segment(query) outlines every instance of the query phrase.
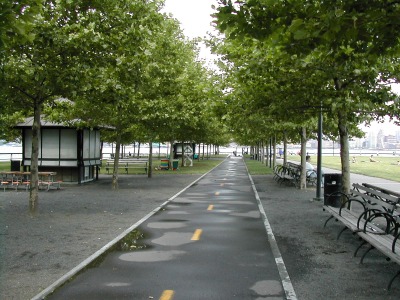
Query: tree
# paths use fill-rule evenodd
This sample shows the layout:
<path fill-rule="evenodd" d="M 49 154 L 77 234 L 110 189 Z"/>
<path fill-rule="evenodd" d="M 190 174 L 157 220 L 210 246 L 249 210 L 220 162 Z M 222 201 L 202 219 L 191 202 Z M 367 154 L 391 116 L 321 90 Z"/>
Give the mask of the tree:
<path fill-rule="evenodd" d="M 30 26 L 23 22 L 26 17 L 18 17 L 15 26 L 19 27 L 21 22 L 31 29 L 28 39 L 10 38 L 4 45 L 4 57 L 1 63 L 2 72 L 1 79 L 1 91 L 0 96 L 2 105 L 8 109 L 7 113 L 21 113 L 26 116 L 34 114 L 34 121 L 32 132 L 32 147 L 31 170 L 30 197 L 29 204 L 31 211 L 35 211 L 38 203 L 38 154 L 39 148 L 38 139 L 40 132 L 40 122 L 43 106 L 62 94 L 61 92 L 68 79 L 60 70 L 63 69 L 63 45 L 57 42 L 60 38 L 59 12 L 56 8 L 60 8 L 50 1 L 46 1 L 43 6 L 41 15 L 37 15 Z M 25 5 L 27 1 L 22 3 L 12 2 L 13 8 L 17 7 L 22 10 L 21 15 L 25 16 L 25 10 L 27 14 L 33 8 Z M 38 1 L 30 1 L 39 6 Z"/>
<path fill-rule="evenodd" d="M 41 0 L 12 1 L 8 0 L 1 0 L 0 3 L 0 85 L 0 89 L 6 85 L 4 77 L 4 71 L 3 60 L 6 56 L 5 49 L 9 44 L 17 43 L 24 44 L 31 42 L 34 38 L 33 28 L 35 19 L 41 12 Z M 9 102 L 5 101 L 0 101 L 0 124 L 1 128 L 9 128 L 20 120 L 24 116 L 20 113 L 17 113 Z M 19 134 L 15 131 L 11 130 L 0 132 L 1 139 L 13 140 L 19 137 Z"/>
<path fill-rule="evenodd" d="M 141 103 L 145 100 L 147 88 L 155 89 L 155 85 L 151 86 L 149 80 L 153 83 L 158 80 L 161 76 L 149 77 L 147 72 L 149 67 L 153 64 L 154 57 L 159 57 L 157 50 L 157 44 L 165 41 L 167 19 L 159 12 L 161 5 L 159 1 L 151 1 L 127 0 L 125 1 L 95 1 L 90 4 L 90 8 L 86 14 L 81 14 L 79 24 L 89 32 L 91 37 L 87 37 L 85 34 L 73 36 L 73 40 L 68 41 L 70 45 L 68 49 L 74 50 L 73 45 L 78 41 L 84 48 L 77 60 L 79 65 L 83 66 L 82 75 L 83 80 L 78 90 L 74 91 L 76 95 L 74 98 L 76 103 L 74 114 L 93 126 L 101 124 L 113 128 L 113 132 L 108 135 L 116 144 L 116 151 L 112 183 L 114 189 L 118 189 L 118 164 L 121 144 L 133 141 L 132 130 L 142 127 L 134 126 L 144 117 L 141 111 Z M 71 60 L 70 62 L 73 66 L 77 61 Z M 86 5 L 84 0 L 81 5 Z"/>
<path fill-rule="evenodd" d="M 388 84 L 394 81 L 398 62 L 396 55 L 400 41 L 393 37 L 398 35 L 400 9 L 398 1 L 370 1 L 367 6 L 357 1 L 337 1 L 333 3 L 329 1 L 264 1 L 251 0 L 247 1 L 239 1 L 235 4 L 230 1 L 220 1 L 221 6 L 216 14 L 218 28 L 225 33 L 228 40 L 242 40 L 247 37 L 257 40 L 282 53 L 296 60 L 287 74 L 292 70 L 306 78 L 312 74 L 323 93 L 323 98 L 312 97 L 311 106 L 322 106 L 336 120 L 338 133 L 340 137 L 343 183 L 343 188 L 346 193 L 350 188 L 348 142 L 349 137 L 356 125 L 370 117 L 371 113 L 377 117 L 394 112 L 393 97 Z M 307 79 L 307 88 L 313 82 Z"/>

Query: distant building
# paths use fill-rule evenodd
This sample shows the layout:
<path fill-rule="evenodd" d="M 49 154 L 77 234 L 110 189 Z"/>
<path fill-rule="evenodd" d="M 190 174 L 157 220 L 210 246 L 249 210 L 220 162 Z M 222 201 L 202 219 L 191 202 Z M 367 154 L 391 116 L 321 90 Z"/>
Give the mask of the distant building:
<path fill-rule="evenodd" d="M 400 130 L 399 130 L 395 132 L 396 140 L 396 142 L 400 143 Z"/>

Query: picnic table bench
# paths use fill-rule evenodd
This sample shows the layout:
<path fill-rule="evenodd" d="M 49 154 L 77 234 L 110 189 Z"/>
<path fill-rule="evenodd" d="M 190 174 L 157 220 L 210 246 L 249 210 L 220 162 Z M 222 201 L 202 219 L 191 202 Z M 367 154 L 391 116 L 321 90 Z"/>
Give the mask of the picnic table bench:
<path fill-rule="evenodd" d="M 287 164 L 280 165 L 276 165 L 274 169 L 274 179 L 279 183 L 290 183 L 299 188 L 300 183 L 301 169 L 301 165 L 290 162 L 285 163 Z M 316 185 L 316 180 L 317 176 L 315 171 L 307 170 L 306 173 L 306 180 L 307 184 Z"/>
<path fill-rule="evenodd" d="M 10 171 L 8 172 L 0 172 L 1 177 L 1 186 L 5 192 L 5 188 L 11 188 L 17 190 L 21 187 L 25 189 L 25 190 L 29 190 L 30 186 L 30 182 L 31 172 Z M 58 174 L 55 172 L 46 172 L 40 171 L 42 172 L 38 172 L 39 179 L 38 184 L 39 189 L 45 188 L 48 192 L 52 188 L 61 189 L 61 185 L 62 181 L 60 180 L 56 180 L 55 177 Z"/>
<path fill-rule="evenodd" d="M 148 160 L 138 159 L 132 158 L 130 159 L 120 159 L 118 163 L 118 169 L 123 169 L 127 175 L 128 173 L 129 175 L 129 169 L 144 169 L 145 173 L 147 173 L 148 164 Z M 112 172 L 114 168 L 114 160 L 107 160 L 106 167 L 105 167 L 108 174 L 110 174 L 110 170 Z"/>
<path fill-rule="evenodd" d="M 326 200 L 324 204 L 323 209 L 331 214 L 324 224 L 324 228 L 331 219 L 342 222 L 344 228 L 338 233 L 337 240 L 345 230 L 349 230 L 356 234 L 362 239 L 362 243 L 356 249 L 354 255 L 356 258 L 358 252 L 364 245 L 369 244 L 369 248 L 362 256 L 360 261 L 362 264 L 366 256 L 371 250 L 376 249 L 389 259 L 400 265 L 400 246 L 397 242 L 400 236 L 400 194 L 380 187 L 365 183 L 361 184 L 354 183 L 350 194 L 346 195 L 341 192 L 336 192 L 326 196 Z M 340 206 L 335 207 L 329 204 L 336 201 L 331 201 L 330 197 L 340 197 Z M 390 281 L 388 285 L 388 291 L 394 280 L 400 274 L 400 270 Z"/>

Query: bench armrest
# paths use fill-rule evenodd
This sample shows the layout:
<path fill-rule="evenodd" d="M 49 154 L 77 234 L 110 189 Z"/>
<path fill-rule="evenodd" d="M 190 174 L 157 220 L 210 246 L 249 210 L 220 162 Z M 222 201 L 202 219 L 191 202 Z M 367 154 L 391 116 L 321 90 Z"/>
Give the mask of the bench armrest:
<path fill-rule="evenodd" d="M 377 218 L 383 217 L 386 221 L 386 227 L 384 231 L 385 234 L 390 234 L 394 229 L 394 234 L 397 235 L 398 228 L 398 224 L 393 216 L 389 213 L 382 211 L 374 209 L 370 209 L 363 213 L 366 214 L 371 213 L 366 220 L 364 224 L 363 232 L 366 233 L 367 228 L 369 223 L 372 223 L 373 220 Z"/>

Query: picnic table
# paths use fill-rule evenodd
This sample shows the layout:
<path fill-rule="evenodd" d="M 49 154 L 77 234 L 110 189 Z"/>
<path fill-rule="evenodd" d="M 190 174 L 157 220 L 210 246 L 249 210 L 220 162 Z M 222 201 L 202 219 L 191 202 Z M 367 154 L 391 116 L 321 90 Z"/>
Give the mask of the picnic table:
<path fill-rule="evenodd" d="M 5 192 L 7 187 L 17 190 L 22 186 L 25 190 L 29 190 L 30 186 L 31 176 L 31 172 L 13 171 L 4 171 L 0 172 L 1 180 L 1 186 Z M 38 172 L 39 180 L 39 189 L 45 188 L 48 192 L 52 188 L 60 189 L 62 181 L 58 180 L 55 178 L 57 174 L 56 172 L 48 172 L 42 171 L 44 172 Z"/>

